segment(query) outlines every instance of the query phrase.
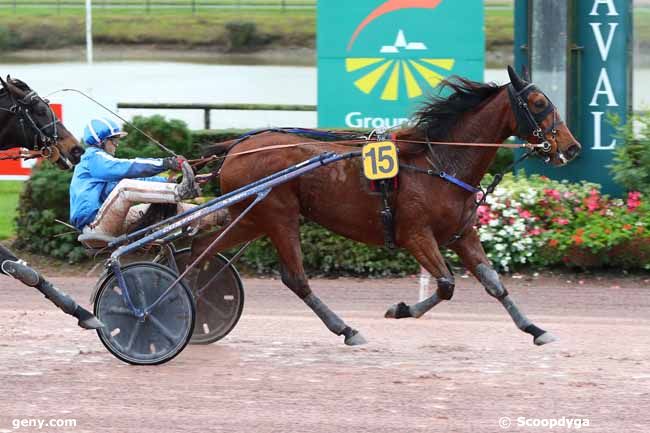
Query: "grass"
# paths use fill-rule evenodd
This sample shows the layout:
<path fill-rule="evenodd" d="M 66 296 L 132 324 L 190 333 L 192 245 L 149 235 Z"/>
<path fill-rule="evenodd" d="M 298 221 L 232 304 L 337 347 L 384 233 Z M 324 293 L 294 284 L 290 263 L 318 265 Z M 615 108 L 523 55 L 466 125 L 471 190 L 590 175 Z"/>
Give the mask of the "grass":
<path fill-rule="evenodd" d="M 97 43 L 122 45 L 155 44 L 183 48 L 206 47 L 220 51 L 252 51 L 263 48 L 290 47 L 315 47 L 316 13 L 314 9 L 269 9 L 267 5 L 280 5 L 283 0 L 241 0 L 244 4 L 258 4 L 261 8 L 203 9 L 199 8 L 197 14 L 192 14 L 191 0 L 150 0 L 156 3 L 180 3 L 187 6 L 176 8 L 126 8 L 118 9 L 102 7 L 102 0 L 95 0 L 94 17 L 94 36 Z M 5 6 L 0 7 L 0 52 L 27 48 L 36 49 L 48 49 L 84 45 L 85 16 L 83 7 L 58 9 L 54 6 L 30 7 L 21 5 L 15 10 L 1 1 Z M 513 10 L 505 3 L 503 8 L 485 7 L 486 50 L 511 50 L 513 42 Z M 634 39 L 643 46 L 650 46 L 650 8 L 636 8 L 634 12 L 635 30 Z M 237 4 L 238 0 L 200 0 L 200 4 Z M 286 0 L 287 5 L 309 3 L 314 0 Z M 145 4 L 145 0 L 119 0 L 134 5 Z M 83 0 L 61 0 L 67 2 L 83 4 Z M 42 0 L 44 4 L 56 4 L 56 0 Z M 253 23 L 253 28 L 246 26 L 241 23 Z"/>
<path fill-rule="evenodd" d="M 15 228 L 15 223 L 14 219 L 19 197 L 25 183 L 21 181 L 0 181 L 0 239 L 6 239 L 14 236 Z"/>
<path fill-rule="evenodd" d="M 254 10 L 239 11 L 234 9 L 220 10 L 208 10 L 195 15 L 190 13 L 178 14 L 173 10 L 161 9 L 149 14 L 142 10 L 98 10 L 94 15 L 94 39 L 97 43 L 114 44 L 148 44 L 175 45 L 181 47 L 212 47 L 233 52 L 234 41 L 245 40 L 247 45 L 239 48 L 243 51 L 270 46 L 296 46 L 313 47 L 315 42 L 315 15 L 313 11 L 297 10 Z M 0 48 L 8 51 L 25 48 L 40 49 L 62 48 L 67 46 L 84 45 L 84 14 L 74 10 L 62 10 L 61 14 L 48 13 L 45 8 L 22 10 L 16 14 L 0 9 L 0 24 L 4 24 L 5 28 L 0 27 Z M 255 27 L 240 27 L 239 32 L 228 27 L 239 23 L 253 23 Z"/>

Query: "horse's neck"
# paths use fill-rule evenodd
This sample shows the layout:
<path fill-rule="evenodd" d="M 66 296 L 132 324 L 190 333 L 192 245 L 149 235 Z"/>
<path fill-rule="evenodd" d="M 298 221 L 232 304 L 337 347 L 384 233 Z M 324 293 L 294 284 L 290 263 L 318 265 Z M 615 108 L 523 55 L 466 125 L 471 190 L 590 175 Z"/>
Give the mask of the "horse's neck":
<path fill-rule="evenodd" d="M 510 108 L 510 103 L 507 91 L 503 90 L 484 103 L 477 109 L 463 116 L 451 132 L 449 137 L 444 141 L 468 143 L 502 143 L 513 134 L 513 120 Z M 497 147 L 476 147 L 445 145 L 435 145 L 433 160 L 436 169 L 444 171 L 472 185 L 477 185 L 486 173 L 496 156 Z M 430 157 L 429 152 L 425 152 L 422 158 L 426 155 Z"/>
<path fill-rule="evenodd" d="M 14 128 L 11 121 L 12 119 L 7 116 L 0 115 L 0 150 L 5 150 L 22 146 L 16 145 L 17 141 L 15 135 L 15 126 Z"/>
<path fill-rule="evenodd" d="M 4 117 L 0 115 L 0 150 L 12 149 L 16 147 L 26 147 L 22 144 L 19 144 L 16 135 L 16 129 L 13 123 L 11 118 Z"/>
<path fill-rule="evenodd" d="M 15 116 L 7 111 L 0 111 L 0 150 L 5 150 L 18 147 L 25 147 L 25 145 L 18 144 L 17 133 L 16 131 L 17 127 L 17 122 L 15 122 Z"/>

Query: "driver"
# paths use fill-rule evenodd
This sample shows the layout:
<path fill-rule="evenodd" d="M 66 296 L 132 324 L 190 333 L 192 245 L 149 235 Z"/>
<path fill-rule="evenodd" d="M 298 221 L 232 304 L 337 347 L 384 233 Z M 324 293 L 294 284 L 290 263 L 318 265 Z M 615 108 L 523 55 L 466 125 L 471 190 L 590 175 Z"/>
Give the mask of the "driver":
<path fill-rule="evenodd" d="M 139 203 L 177 203 L 179 213 L 194 206 L 180 201 L 199 196 L 201 192 L 190 166 L 184 157 L 119 159 L 114 157 L 120 139 L 127 135 L 113 120 L 105 118 L 92 119 L 85 128 L 83 139 L 88 147 L 75 168 L 69 190 L 70 194 L 70 222 L 85 234 L 91 234 L 95 238 L 107 241 L 126 232 L 135 225 L 146 210 L 149 204 L 134 206 Z M 167 170 L 182 171 L 183 179 L 181 183 L 169 183 L 167 178 L 155 175 Z"/>

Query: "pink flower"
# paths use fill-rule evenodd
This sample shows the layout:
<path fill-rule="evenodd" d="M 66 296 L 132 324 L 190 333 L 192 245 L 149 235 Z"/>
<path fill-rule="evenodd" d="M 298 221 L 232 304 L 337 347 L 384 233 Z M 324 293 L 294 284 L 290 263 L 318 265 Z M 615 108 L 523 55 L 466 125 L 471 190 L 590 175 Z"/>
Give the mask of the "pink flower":
<path fill-rule="evenodd" d="M 567 225 L 569 224 L 569 220 L 564 218 L 561 218 L 557 217 L 559 218 L 554 218 L 553 221 L 554 222 L 559 225 Z"/>
<path fill-rule="evenodd" d="M 490 211 L 490 207 L 487 205 L 480 205 L 477 211 L 479 224 L 484 225 L 488 224 L 493 218 L 493 217 Z"/>
<path fill-rule="evenodd" d="M 639 192 L 629 192 L 628 195 L 627 203 L 628 209 L 629 211 L 633 211 L 638 207 L 641 205 L 641 193 Z"/>
<path fill-rule="evenodd" d="M 554 189 L 544 189 L 544 192 L 546 196 L 550 197 L 555 200 L 559 200 L 561 199 L 561 195 L 559 191 Z"/>
<path fill-rule="evenodd" d="M 542 230 L 540 228 L 536 227 L 532 229 L 527 233 L 532 236 L 537 236 L 541 234 L 542 232 Z"/>
<path fill-rule="evenodd" d="M 530 211 L 526 210 L 521 210 L 519 213 L 519 214 L 522 218 L 527 219 L 531 217 L 532 215 Z"/>
<path fill-rule="evenodd" d="M 593 212 L 600 208 L 600 201 L 598 195 L 598 191 L 594 189 L 589 197 L 585 199 L 585 204 L 589 212 Z"/>

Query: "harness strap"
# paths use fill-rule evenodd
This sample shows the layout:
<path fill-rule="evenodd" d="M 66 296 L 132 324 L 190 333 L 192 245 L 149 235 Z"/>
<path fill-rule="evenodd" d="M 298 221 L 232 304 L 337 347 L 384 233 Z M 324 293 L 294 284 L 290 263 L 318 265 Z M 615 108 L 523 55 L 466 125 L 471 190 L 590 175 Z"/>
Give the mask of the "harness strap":
<path fill-rule="evenodd" d="M 437 174 L 442 179 L 454 184 L 472 193 L 477 193 L 481 191 L 481 189 L 472 186 L 459 179 L 448 174 L 443 171 Z"/>
<path fill-rule="evenodd" d="M 424 169 L 420 167 L 412 165 L 400 163 L 400 167 L 406 169 L 431 176 L 438 177 L 459 187 L 473 194 L 483 191 L 481 189 L 470 185 L 463 181 L 455 177 L 450 175 L 443 171 L 439 172 L 429 169 Z"/>

